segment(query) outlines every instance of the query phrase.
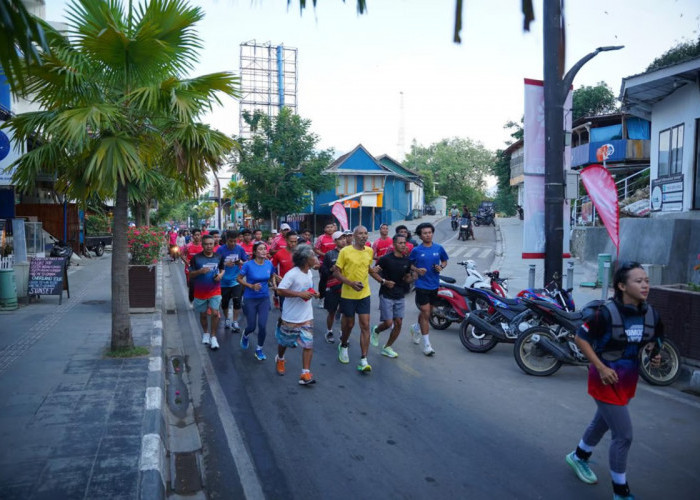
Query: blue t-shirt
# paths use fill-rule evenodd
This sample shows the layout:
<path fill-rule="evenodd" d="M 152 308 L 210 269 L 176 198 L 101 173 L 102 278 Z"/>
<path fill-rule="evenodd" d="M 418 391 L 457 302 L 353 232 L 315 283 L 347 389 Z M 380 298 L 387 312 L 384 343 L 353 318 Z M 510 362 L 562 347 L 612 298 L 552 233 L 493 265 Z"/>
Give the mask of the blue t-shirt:
<path fill-rule="evenodd" d="M 229 249 L 227 245 L 222 245 L 217 249 L 216 253 L 223 258 L 225 264 L 232 261 L 237 263 L 237 265 L 230 266 L 224 265 L 224 276 L 221 281 L 221 287 L 231 287 L 239 285 L 237 278 L 243 263 L 248 259 L 247 254 L 243 248 L 240 245 L 236 244 L 233 249 Z"/>
<path fill-rule="evenodd" d="M 431 247 L 427 247 L 423 244 L 415 247 L 409 256 L 409 259 L 416 268 L 424 268 L 428 271 L 422 276 L 419 275 L 415 283 L 416 288 L 431 290 L 436 290 L 439 286 L 439 274 L 434 268 L 435 265 L 439 265 L 442 261 L 448 261 L 448 255 L 442 246 L 436 243 L 432 243 Z"/>
<path fill-rule="evenodd" d="M 244 290 L 243 297 L 252 299 L 268 297 L 269 293 L 268 280 L 272 277 L 274 270 L 272 263 L 268 260 L 265 260 L 262 264 L 258 264 L 254 259 L 249 261 L 245 262 L 240 271 L 240 275 L 245 277 L 247 283 L 252 285 L 253 284 L 260 283 L 262 287 L 259 292 L 247 287 Z"/>

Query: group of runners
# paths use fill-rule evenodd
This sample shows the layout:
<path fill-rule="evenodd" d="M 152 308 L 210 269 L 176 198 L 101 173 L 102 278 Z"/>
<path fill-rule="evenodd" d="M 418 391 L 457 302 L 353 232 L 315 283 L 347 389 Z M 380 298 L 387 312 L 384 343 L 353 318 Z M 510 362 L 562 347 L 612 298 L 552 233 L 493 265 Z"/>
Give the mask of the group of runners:
<path fill-rule="evenodd" d="M 323 234 L 314 241 L 309 232 L 296 233 L 286 224 L 281 224 L 279 234 L 268 244 L 256 230 L 229 231 L 219 234 L 204 234 L 198 229 L 191 230 L 191 240 L 181 250 L 191 301 L 202 325 L 202 342 L 214 350 L 220 348 L 217 333 L 221 316 L 224 320 L 224 329 L 240 332 L 241 312 L 247 319 L 240 340 L 241 349 L 249 349 L 252 334 L 257 331 L 254 355 L 260 362 L 268 358 L 264 352 L 272 294 L 281 311 L 274 330 L 278 345 L 274 366 L 279 375 L 285 375 L 285 353 L 288 348 L 300 347 L 302 352 L 302 371 L 298 382 L 303 385 L 313 384 L 315 380 L 310 370 L 313 351 L 313 298 L 326 311 L 326 343 L 338 343 L 338 361 L 344 364 L 350 363 L 349 340 L 356 321 L 360 331 L 360 357 L 356 368 L 363 373 L 372 370 L 367 358 L 370 344 L 378 347 L 383 332 L 389 332 L 381 347 L 381 354 L 389 358 L 399 356 L 393 347 L 401 331 L 406 307 L 405 298 L 412 284 L 415 288 L 415 301 L 419 311 L 419 320 L 410 329 L 414 344 L 422 344 L 422 352 L 429 357 L 435 353 L 429 338 L 429 318 L 432 305 L 436 302 L 440 271 L 447 265 L 448 256 L 443 247 L 433 242 L 434 226 L 428 222 L 415 228 L 421 244 L 411 241 L 407 226 L 397 226 L 393 236 L 389 236 L 389 225 L 381 224 L 379 238 L 370 245 L 366 226 L 358 226 L 352 231 L 339 231 L 334 223 L 327 223 Z M 379 299 L 380 323 L 370 327 L 371 296 L 369 276 L 380 284 Z M 319 270 L 318 286 L 314 288 L 313 269 Z M 333 326 L 339 317 L 340 321 L 339 340 Z"/>

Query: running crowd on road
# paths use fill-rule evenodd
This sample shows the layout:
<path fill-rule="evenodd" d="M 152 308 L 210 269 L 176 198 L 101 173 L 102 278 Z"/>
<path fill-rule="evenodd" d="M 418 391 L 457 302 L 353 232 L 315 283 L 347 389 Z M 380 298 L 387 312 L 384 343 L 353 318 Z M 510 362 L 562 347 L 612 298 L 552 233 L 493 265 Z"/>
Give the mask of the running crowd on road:
<path fill-rule="evenodd" d="M 240 334 L 240 349 L 250 349 L 251 337 L 255 332 L 254 357 L 259 361 L 266 361 L 265 345 L 269 326 L 269 314 L 273 306 L 281 310 L 274 328 L 276 343 L 275 370 L 280 375 L 285 375 L 285 355 L 288 348 L 301 348 L 303 365 L 298 384 L 307 385 L 316 383 L 311 371 L 314 339 L 313 330 L 314 312 L 312 299 L 317 299 L 319 308 L 325 309 L 325 342 L 332 344 L 338 342 L 338 361 L 344 365 L 350 362 L 350 337 L 357 321 L 360 330 L 357 370 L 364 373 L 372 371 L 368 358 L 370 345 L 379 347 L 382 332 L 388 331 L 379 353 L 388 358 L 397 358 L 399 354 L 393 347 L 401 332 L 406 308 L 405 295 L 415 286 L 415 303 L 420 313 L 418 323 L 410 327 L 414 344 L 422 344 L 422 351 L 427 357 L 436 353 L 430 342 L 428 317 L 437 300 L 439 274 L 447 264 L 448 256 L 444 248 L 433 241 L 434 225 L 422 222 L 415 230 L 421 244 L 413 241 L 407 227 L 399 224 L 391 237 L 389 225 L 381 224 L 379 238 L 371 244 L 367 228 L 359 225 L 352 230 L 339 231 L 335 223 L 329 222 L 320 236 L 314 240 L 309 230 L 303 230 L 298 233 L 285 223 L 281 224 L 279 233 L 270 241 L 263 241 L 260 229 L 229 230 L 222 233 L 197 228 L 177 233 L 167 241 L 180 250 L 176 258 L 183 261 L 189 299 L 200 320 L 203 344 L 215 351 L 220 347 L 217 331 L 222 317 L 224 329 Z M 371 297 L 369 277 L 380 283 L 377 306 L 380 312 L 380 324 L 370 326 Z M 318 270 L 319 283 L 315 287 L 312 270 Z M 334 331 L 334 325 L 339 319 L 340 331 Z M 241 317 L 245 317 L 245 328 L 241 327 Z"/>

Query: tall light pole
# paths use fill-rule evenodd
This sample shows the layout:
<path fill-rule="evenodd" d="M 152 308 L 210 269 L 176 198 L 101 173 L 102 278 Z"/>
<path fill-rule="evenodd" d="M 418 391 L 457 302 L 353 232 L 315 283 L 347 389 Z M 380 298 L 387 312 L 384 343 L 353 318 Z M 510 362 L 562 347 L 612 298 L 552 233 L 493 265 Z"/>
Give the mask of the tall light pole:
<path fill-rule="evenodd" d="M 581 59 L 564 75 L 564 52 L 565 42 L 563 29 L 562 0 L 545 0 L 543 13 L 544 67 L 545 135 L 545 215 L 544 219 L 546 239 L 545 245 L 544 286 L 554 280 L 561 286 L 564 227 L 563 211 L 564 205 L 564 127 L 563 107 L 574 77 L 584 64 L 601 52 L 621 49 L 625 46 L 607 46 L 598 48 Z"/>

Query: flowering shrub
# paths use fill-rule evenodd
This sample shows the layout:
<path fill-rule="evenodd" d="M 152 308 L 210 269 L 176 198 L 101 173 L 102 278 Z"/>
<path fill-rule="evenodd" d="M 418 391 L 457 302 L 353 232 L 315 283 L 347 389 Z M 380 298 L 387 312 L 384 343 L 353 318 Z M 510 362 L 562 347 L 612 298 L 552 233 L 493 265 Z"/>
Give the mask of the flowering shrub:
<path fill-rule="evenodd" d="M 127 233 L 128 243 L 128 247 L 131 258 L 130 263 L 136 265 L 149 265 L 156 264 L 160 258 L 162 245 L 164 244 L 164 233 L 160 228 L 147 226 L 140 227 L 129 227 Z"/>

